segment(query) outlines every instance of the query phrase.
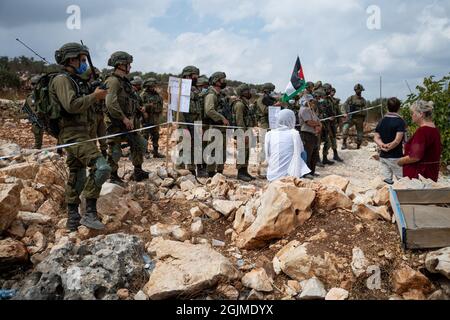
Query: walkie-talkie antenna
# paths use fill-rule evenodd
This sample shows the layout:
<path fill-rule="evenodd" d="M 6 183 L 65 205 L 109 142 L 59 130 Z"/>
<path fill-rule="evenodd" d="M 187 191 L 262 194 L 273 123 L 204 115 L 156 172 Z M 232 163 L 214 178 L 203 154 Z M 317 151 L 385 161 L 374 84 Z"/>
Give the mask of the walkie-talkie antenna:
<path fill-rule="evenodd" d="M 49 65 L 51 64 L 45 59 L 45 58 L 40 55 L 35 51 L 19 39 L 17 37 L 16 40 L 17 41 L 22 44 L 22 45 L 28 49 L 38 57 L 42 60 Z"/>

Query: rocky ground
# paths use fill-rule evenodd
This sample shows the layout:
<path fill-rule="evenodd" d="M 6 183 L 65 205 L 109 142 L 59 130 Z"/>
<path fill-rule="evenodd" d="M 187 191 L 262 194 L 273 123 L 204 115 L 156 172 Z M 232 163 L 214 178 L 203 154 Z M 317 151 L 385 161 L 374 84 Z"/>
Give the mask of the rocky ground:
<path fill-rule="evenodd" d="M 341 151 L 345 163 L 320 169 L 321 177 L 318 181 L 287 179 L 270 184 L 260 178 L 253 183 L 242 183 L 234 179 L 236 172 L 232 166 L 227 166 L 224 175 L 198 180 L 187 171 L 164 168 L 165 160 L 146 160 L 143 168 L 151 172 L 150 180 L 140 183 L 129 182 L 125 189 L 105 183 L 99 203 L 99 213 L 106 226 L 105 232 L 94 232 L 80 226 L 78 232 L 68 233 L 65 229 L 64 183 L 67 178 L 63 159 L 51 152 L 28 156 L 23 151 L 34 144 L 29 124 L 21 120 L 5 122 L 0 132 L 0 156 L 13 153 L 21 154 L 0 164 L 0 289 L 16 289 L 15 299 L 148 299 L 182 298 L 197 299 L 322 299 L 333 300 L 352 299 L 450 299 L 450 247 L 436 252 L 403 250 L 388 199 L 387 188 L 380 180 L 375 147 L 370 143 L 362 149 Z M 450 185 L 446 176 L 437 184 L 426 181 L 397 181 L 397 188 L 407 188 L 418 184 L 422 187 L 433 188 Z M 130 161 L 123 157 L 119 173 L 128 179 L 131 173 Z M 46 136 L 45 145 L 53 145 L 54 140 Z M 164 149 L 165 137 L 161 141 Z"/>

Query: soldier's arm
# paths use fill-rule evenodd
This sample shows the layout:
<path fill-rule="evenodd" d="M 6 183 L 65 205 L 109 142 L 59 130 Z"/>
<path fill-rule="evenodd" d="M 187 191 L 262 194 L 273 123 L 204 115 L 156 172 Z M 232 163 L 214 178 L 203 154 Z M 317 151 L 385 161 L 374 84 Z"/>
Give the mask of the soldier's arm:
<path fill-rule="evenodd" d="M 353 97 L 349 97 L 344 104 L 343 108 L 345 112 L 345 113 L 349 113 L 350 111 L 350 106 L 352 98 Z"/>
<path fill-rule="evenodd" d="M 245 127 L 244 114 L 244 104 L 240 101 L 236 102 L 236 103 L 234 107 L 236 109 L 234 110 L 236 119 L 236 126 L 241 127 Z"/>
<path fill-rule="evenodd" d="M 118 94 L 120 90 L 120 85 L 119 81 L 115 78 L 111 77 L 106 82 L 107 85 L 109 89 L 108 88 L 108 93 L 106 97 L 106 106 L 108 113 L 112 118 L 123 121 L 126 117 L 121 108 L 118 99 Z"/>
<path fill-rule="evenodd" d="M 264 115 L 268 115 L 268 107 L 262 102 L 262 98 L 261 98 L 257 100 L 257 106 L 260 112 Z"/>
<path fill-rule="evenodd" d="M 56 76 L 52 82 L 52 86 L 58 99 L 62 106 L 68 113 L 73 114 L 77 114 L 82 113 L 92 107 L 96 101 L 95 95 L 93 94 L 88 95 L 76 98 L 76 91 L 73 89 L 71 80 L 64 76 Z"/>
<path fill-rule="evenodd" d="M 215 110 L 215 107 L 214 107 L 217 103 L 217 97 L 213 94 L 208 94 L 205 98 L 205 113 L 207 117 L 211 119 L 215 122 L 223 122 L 226 120 L 225 117 Z"/>

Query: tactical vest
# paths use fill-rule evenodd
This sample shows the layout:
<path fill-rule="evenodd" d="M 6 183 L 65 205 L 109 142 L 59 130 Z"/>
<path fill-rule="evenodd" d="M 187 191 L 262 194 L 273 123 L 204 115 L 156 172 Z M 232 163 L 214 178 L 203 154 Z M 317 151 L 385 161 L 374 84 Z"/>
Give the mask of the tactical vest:
<path fill-rule="evenodd" d="M 211 86 L 205 96 L 205 99 L 208 94 L 213 94 L 217 97 L 218 103 L 216 111 L 221 114 L 231 123 L 233 120 L 233 115 L 232 108 L 229 101 L 228 97 L 224 94 L 220 93 L 219 95 Z M 204 119 L 206 119 L 208 123 L 209 124 L 216 124 L 213 120 L 208 118 L 203 109 Z M 223 123 L 219 122 L 221 123 L 216 123 L 222 125 Z"/>
<path fill-rule="evenodd" d="M 238 102 L 242 102 L 244 106 L 244 109 L 243 114 L 245 126 L 246 128 L 250 128 L 254 126 L 254 116 L 252 110 L 248 104 L 241 98 L 240 97 L 238 98 L 232 102 L 232 106 L 233 114 L 232 112 L 233 117 L 231 126 L 237 126 L 236 116 L 236 112 L 235 107 Z"/>
<path fill-rule="evenodd" d="M 128 79 L 124 77 L 120 77 L 114 74 L 109 77 L 114 77 L 118 79 L 121 85 L 121 89 L 118 93 L 118 102 L 120 106 L 122 111 L 128 119 L 132 119 L 136 117 L 137 111 L 139 107 L 139 100 L 137 95 L 134 91 L 132 85 Z"/>
<path fill-rule="evenodd" d="M 362 97 L 358 97 L 357 95 L 353 95 L 351 98 L 349 105 L 349 112 L 353 112 L 362 110 L 365 108 L 366 104 L 366 100 Z M 365 113 L 361 112 L 362 113 L 358 113 L 351 115 L 354 117 L 365 117 Z"/>

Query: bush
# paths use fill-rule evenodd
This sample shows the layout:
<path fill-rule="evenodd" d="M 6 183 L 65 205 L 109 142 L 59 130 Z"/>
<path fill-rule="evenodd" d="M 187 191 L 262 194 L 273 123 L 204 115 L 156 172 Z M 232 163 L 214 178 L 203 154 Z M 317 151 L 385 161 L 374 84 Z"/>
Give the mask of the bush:
<path fill-rule="evenodd" d="M 20 79 L 17 74 L 8 70 L 4 69 L 0 69 L 0 88 L 19 88 L 20 86 Z"/>
<path fill-rule="evenodd" d="M 409 127 L 409 134 L 412 135 L 418 127 L 412 121 L 409 106 L 417 100 L 434 101 L 434 113 L 433 118 L 434 122 L 440 131 L 443 146 L 442 163 L 446 166 L 450 164 L 450 91 L 447 83 L 450 81 L 450 73 L 446 76 L 441 79 L 442 80 L 435 81 L 433 76 L 424 79 L 422 86 L 417 86 L 418 94 L 410 93 L 401 110 L 402 115 Z"/>

